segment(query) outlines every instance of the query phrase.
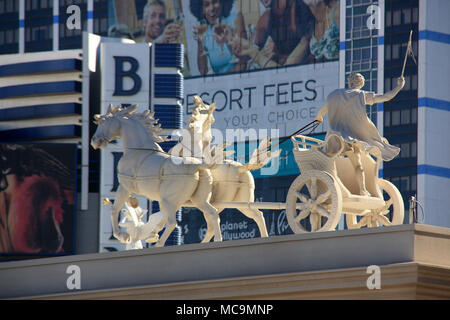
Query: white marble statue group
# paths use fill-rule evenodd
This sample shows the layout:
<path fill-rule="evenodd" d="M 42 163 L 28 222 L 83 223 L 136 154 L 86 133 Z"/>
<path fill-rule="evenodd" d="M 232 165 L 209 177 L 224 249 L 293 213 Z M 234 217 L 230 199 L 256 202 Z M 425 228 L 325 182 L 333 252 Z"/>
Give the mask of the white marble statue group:
<path fill-rule="evenodd" d="M 117 168 L 119 185 L 113 204 L 107 200 L 103 203 L 112 205 L 111 220 L 114 236 L 130 249 L 142 248 L 141 241 L 156 242 L 156 246 L 163 246 L 176 225 L 176 211 L 183 206 L 197 207 L 202 213 L 207 224 L 207 233 L 201 242 L 209 242 L 214 236 L 214 241 L 222 241 L 219 213 L 227 207 L 239 209 L 242 213 L 256 222 L 262 237 L 268 236 L 263 214 L 254 201 L 255 181 L 250 171 L 260 169 L 281 152 L 270 152 L 271 139 L 263 140 L 246 165 L 226 157 L 234 153 L 226 150 L 226 145 L 211 145 L 214 104 L 206 105 L 200 97 L 195 97 L 193 110 L 187 130 L 192 139 L 182 140 L 168 152 L 164 152 L 159 143 L 166 141 L 166 137 L 161 135 L 161 128 L 151 111 L 137 112 L 137 105 L 126 108 L 109 106 L 106 114 L 93 116 L 98 127 L 91 140 L 92 148 L 105 148 L 112 140 L 121 139 L 124 151 Z M 324 142 L 319 142 L 319 148 L 303 148 L 294 142 L 294 151 L 309 151 L 301 154 L 309 154 L 316 149 L 334 162 L 339 158 L 349 159 L 350 167 L 340 172 L 328 172 L 332 179 L 340 179 L 342 174 L 356 177 L 357 190 L 353 188 L 348 193 L 329 190 L 319 176 L 313 177 L 305 183 L 297 183 L 291 187 L 293 196 L 285 205 L 293 232 L 332 230 L 336 217 L 330 214 L 337 205 L 333 202 L 334 193 L 344 194 L 344 200 L 354 194 L 370 200 L 375 197 L 383 199 L 382 192 L 365 186 L 367 181 L 371 185 L 373 179 L 377 184 L 376 177 L 363 168 L 369 154 L 383 161 L 390 161 L 399 153 L 399 149 L 390 145 L 386 139 L 381 137 L 375 126 L 367 116 L 365 105 L 388 101 L 400 91 L 404 84 L 403 78 L 399 78 L 397 88 L 383 96 L 362 90 L 364 79 L 361 74 L 351 74 L 349 78 L 349 89 L 339 89 L 332 92 L 315 120 L 322 123 L 324 114 L 328 113 L 328 132 Z M 378 207 L 365 209 L 363 204 L 359 215 L 373 217 L 362 222 L 354 219 L 347 223 L 355 227 L 374 226 L 377 221 L 383 224 L 398 223 L 399 218 L 372 218 L 385 214 L 393 204 L 383 200 L 383 211 Z M 161 212 L 151 215 L 145 224 L 142 219 L 146 212 L 141 209 L 134 194 L 159 202 Z M 337 181 L 338 189 L 346 188 L 345 182 Z M 119 214 L 122 210 L 125 216 L 119 225 Z M 309 173 L 303 171 L 300 162 L 301 176 Z M 164 229 L 160 238 L 157 234 Z"/>

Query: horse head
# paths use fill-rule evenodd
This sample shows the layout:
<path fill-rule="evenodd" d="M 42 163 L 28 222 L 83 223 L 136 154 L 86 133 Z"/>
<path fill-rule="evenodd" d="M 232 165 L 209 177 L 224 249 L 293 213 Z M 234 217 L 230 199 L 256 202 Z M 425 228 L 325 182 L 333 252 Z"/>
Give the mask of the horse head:
<path fill-rule="evenodd" d="M 211 143 L 212 139 L 211 127 L 215 120 L 213 114 L 214 109 L 215 111 L 215 102 L 209 105 L 205 104 L 199 96 L 194 96 L 194 106 L 192 110 L 192 114 L 190 118 L 190 122 L 188 126 L 188 129 L 191 135 L 193 143 L 201 143 L 201 150 L 208 149 Z"/>
<path fill-rule="evenodd" d="M 141 113 L 136 113 L 138 106 L 134 105 L 123 109 L 121 106 L 114 107 L 110 104 L 105 115 L 94 115 L 94 121 L 98 126 L 96 131 L 91 140 L 91 144 L 94 149 L 102 149 L 106 148 L 107 144 L 116 139 L 121 138 L 124 145 L 131 147 L 154 148 L 156 143 L 166 141 L 165 137 L 161 137 L 157 134 L 161 133 L 160 125 L 157 125 L 158 120 L 153 119 L 154 114 L 148 110 Z"/>
<path fill-rule="evenodd" d="M 98 126 L 96 131 L 91 140 L 91 144 L 94 149 L 102 149 L 106 148 L 107 144 L 116 139 L 120 137 L 120 123 L 116 115 L 122 111 L 122 109 L 120 106 L 114 107 L 110 104 L 105 115 L 98 114 L 94 115 L 94 123 Z"/>

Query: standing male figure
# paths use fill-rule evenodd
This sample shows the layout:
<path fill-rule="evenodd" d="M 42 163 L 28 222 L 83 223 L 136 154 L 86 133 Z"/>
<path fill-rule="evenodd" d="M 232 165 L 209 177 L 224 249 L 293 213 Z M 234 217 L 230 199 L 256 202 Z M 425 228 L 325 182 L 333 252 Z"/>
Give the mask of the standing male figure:
<path fill-rule="evenodd" d="M 366 189 L 364 173 L 361 160 L 362 154 L 371 151 L 379 156 L 385 161 L 389 161 L 396 157 L 400 151 L 400 148 L 390 145 L 386 138 L 381 137 L 376 127 L 371 120 L 367 117 L 365 105 L 371 105 L 375 103 L 380 103 L 388 101 L 394 98 L 403 87 L 405 83 L 404 77 L 398 77 L 396 88 L 384 94 L 377 94 L 373 92 L 361 90 L 365 83 L 364 77 L 359 73 L 351 73 L 348 78 L 349 89 L 339 89 L 335 90 L 328 95 L 326 103 L 319 112 L 315 119 L 319 122 L 323 122 L 323 116 L 328 112 L 328 126 L 327 137 L 332 134 L 342 137 L 345 142 L 343 152 L 352 162 L 354 168 L 360 191 L 360 195 L 370 195 Z M 326 147 L 329 149 L 337 149 L 332 142 Z"/>

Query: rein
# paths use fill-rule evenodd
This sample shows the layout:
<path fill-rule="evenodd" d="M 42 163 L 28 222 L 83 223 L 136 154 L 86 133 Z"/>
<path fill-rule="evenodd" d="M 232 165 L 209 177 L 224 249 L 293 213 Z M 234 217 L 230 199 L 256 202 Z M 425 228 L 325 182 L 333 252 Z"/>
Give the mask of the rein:
<path fill-rule="evenodd" d="M 275 145 L 271 145 L 267 148 L 261 152 L 260 151 L 257 155 L 271 150 L 273 146 L 278 146 L 282 144 L 294 136 L 303 132 L 307 130 L 311 131 L 306 135 L 310 135 L 317 127 L 317 126 L 321 123 L 316 120 L 314 120 L 298 130 L 286 137 L 276 144 Z M 126 147 L 126 149 L 137 150 L 141 150 L 152 151 L 162 153 L 167 155 L 171 157 L 175 157 L 175 156 L 167 152 L 151 148 L 140 148 Z M 183 146 L 181 147 L 188 149 L 192 154 L 192 151 L 181 142 L 181 138 L 178 142 Z M 199 157 L 189 156 L 192 158 L 201 159 L 199 160 L 204 160 L 204 158 L 203 157 Z"/>

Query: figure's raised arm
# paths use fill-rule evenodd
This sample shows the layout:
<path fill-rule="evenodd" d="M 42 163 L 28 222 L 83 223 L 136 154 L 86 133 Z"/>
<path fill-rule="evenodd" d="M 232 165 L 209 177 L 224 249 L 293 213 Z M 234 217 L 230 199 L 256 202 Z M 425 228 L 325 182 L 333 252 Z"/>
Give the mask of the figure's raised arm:
<path fill-rule="evenodd" d="M 403 76 L 398 78 L 397 79 L 397 86 L 392 90 L 383 94 L 374 94 L 373 99 L 370 104 L 378 103 L 382 103 L 390 100 L 393 99 L 404 86 L 405 84 L 405 80 Z"/>

